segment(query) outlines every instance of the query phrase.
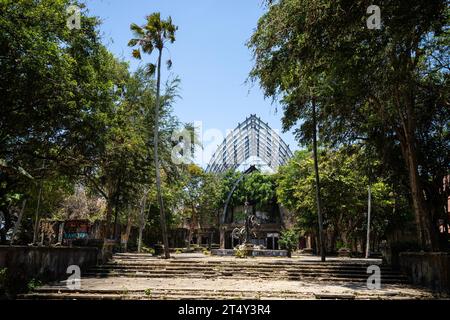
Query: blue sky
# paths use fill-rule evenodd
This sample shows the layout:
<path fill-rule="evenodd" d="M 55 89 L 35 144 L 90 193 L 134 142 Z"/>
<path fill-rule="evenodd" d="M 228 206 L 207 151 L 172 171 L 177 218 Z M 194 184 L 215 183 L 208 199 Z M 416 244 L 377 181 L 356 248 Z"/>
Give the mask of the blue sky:
<path fill-rule="evenodd" d="M 129 26 L 133 21 L 141 26 L 145 21 L 145 16 L 158 10 L 164 18 L 170 15 L 179 28 L 176 42 L 169 47 L 169 51 L 164 52 L 166 60 L 172 58 L 173 64 L 170 74 L 179 76 L 181 80 L 181 98 L 174 107 L 174 112 L 182 122 L 202 121 L 203 132 L 211 133 L 211 129 L 219 130 L 224 136 L 227 130 L 233 128 L 251 114 L 257 114 L 274 129 L 279 131 L 284 140 L 290 145 L 292 151 L 297 150 L 297 144 L 291 133 L 281 134 L 281 110 L 269 99 L 265 99 L 257 84 L 253 85 L 244 83 L 253 64 L 251 52 L 245 45 L 257 24 L 258 18 L 265 12 L 260 0 L 145 0 L 85 0 L 90 14 L 100 17 L 102 21 L 101 30 L 103 41 L 116 56 L 130 62 L 133 70 L 140 64 L 131 58 L 131 49 L 126 45 L 132 36 Z M 164 69 L 163 76 L 165 79 L 170 73 Z M 142 63 L 149 62 L 151 58 L 147 56 Z M 209 155 L 205 154 L 203 161 L 208 161 Z"/>

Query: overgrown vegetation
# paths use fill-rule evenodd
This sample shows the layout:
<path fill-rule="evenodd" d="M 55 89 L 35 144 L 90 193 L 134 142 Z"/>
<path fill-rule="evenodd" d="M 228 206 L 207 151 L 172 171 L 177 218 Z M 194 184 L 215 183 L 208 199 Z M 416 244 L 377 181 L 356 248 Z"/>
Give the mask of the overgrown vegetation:
<path fill-rule="evenodd" d="M 20 270 L 16 270 L 13 272 L 7 268 L 0 268 L 0 300 L 5 299 L 14 299 L 18 294 L 25 293 L 29 292 L 42 285 L 42 280 L 38 279 L 26 274 Z"/>
<path fill-rule="evenodd" d="M 260 18 L 257 28 L 247 44 L 254 54 L 255 62 L 250 78 L 259 83 L 266 96 L 280 102 L 284 111 L 283 126 L 285 130 L 294 129 L 298 140 L 306 146 L 310 145 L 315 132 L 314 117 L 317 113 L 319 136 L 326 153 L 318 160 L 327 162 L 326 154 L 332 154 L 346 145 L 362 145 L 383 165 L 381 171 L 374 168 L 366 174 L 372 181 L 389 179 L 388 186 L 396 195 L 405 193 L 415 218 L 418 242 L 424 250 L 439 250 L 436 223 L 438 219 L 447 219 L 447 200 L 450 195 L 450 187 L 443 187 L 445 177 L 449 175 L 450 159 L 449 56 L 449 19 L 448 2 L 444 0 L 428 1 L 415 0 L 406 2 L 378 1 L 377 5 L 383 9 L 381 30 L 368 30 L 365 24 L 367 1 L 267 0 L 267 12 Z M 327 204 L 334 196 L 324 194 L 323 204 Z M 340 192 L 346 193 L 345 187 L 337 180 Z M 334 177 L 321 172 L 322 178 Z M 311 188 L 309 183 L 301 188 Z"/>
<path fill-rule="evenodd" d="M 120 238 L 119 229 L 113 225 L 152 225 L 163 202 L 168 212 L 165 223 L 172 224 L 178 213 L 177 199 L 183 187 L 178 181 L 181 171 L 172 163 L 171 154 L 173 145 L 172 134 L 186 127 L 172 113 L 172 106 L 178 97 L 179 79 L 168 77 L 163 83 L 147 69 L 139 69 L 133 73 L 129 71 L 128 64 L 114 57 L 102 43 L 98 28 L 100 20 L 90 16 L 82 4 L 76 3 L 81 9 L 81 29 L 70 30 L 66 25 L 66 10 L 73 2 L 68 0 L 12 1 L 8 0 L 0 2 L 0 77 L 1 85 L 0 148 L 0 213 L 5 227 L 0 230 L 0 243 L 7 243 L 22 205 L 27 200 L 16 244 L 32 242 L 34 215 L 37 209 L 42 219 L 85 219 L 106 221 L 105 237 L 116 239 Z M 152 174 L 155 170 L 155 162 L 163 184 L 162 188 L 156 188 Z M 148 199 L 143 205 L 143 196 Z M 159 225 L 156 230 L 161 235 Z"/>
<path fill-rule="evenodd" d="M 279 241 L 281 248 L 287 250 L 288 257 L 292 257 L 292 252 L 296 250 L 298 246 L 299 237 L 298 233 L 294 230 L 289 229 L 291 230 L 285 230 L 281 233 Z"/>
<path fill-rule="evenodd" d="M 390 231 L 403 228 L 407 222 L 415 221 L 419 248 L 438 251 L 436 223 L 440 218 L 447 221 L 450 165 L 450 141 L 448 8 L 444 0 L 401 2 L 382 1 L 383 30 L 366 30 L 363 21 L 367 1 L 276 0 L 267 2 L 267 8 L 248 44 L 256 60 L 250 78 L 260 84 L 266 96 L 280 103 L 283 109 L 284 130 L 294 129 L 297 139 L 304 148 L 274 175 L 255 172 L 245 177 L 231 198 L 230 207 L 239 207 L 247 201 L 254 211 L 270 211 L 279 204 L 293 212 L 299 235 L 317 236 L 317 201 L 311 142 L 315 132 L 313 114 L 317 115 L 320 143 L 318 147 L 321 202 L 329 250 L 334 251 L 363 241 L 367 227 L 367 194 L 369 186 L 372 194 L 372 238 L 383 240 Z M 177 27 L 158 13 L 149 14 L 143 26 L 131 25 L 130 57 L 144 58 L 144 54 L 157 53 L 157 62 L 131 72 L 128 63 L 114 56 L 101 41 L 98 18 L 90 16 L 83 4 L 67 0 L 5 0 L 0 2 L 0 149 L 0 223 L 0 244 L 10 243 L 13 227 L 23 212 L 15 244 L 28 244 L 33 240 L 35 213 L 41 219 L 83 219 L 105 221 L 104 237 L 114 239 L 129 238 L 133 228 L 140 231 L 131 241 L 144 252 L 155 254 L 148 246 L 161 241 L 168 258 L 168 230 L 182 225 L 188 229 L 188 242 L 192 241 L 194 230 L 217 226 L 227 197 L 240 173 L 230 170 L 221 175 L 209 174 L 196 165 L 174 164 L 172 157 L 174 133 L 184 129 L 191 136 L 196 135 L 191 124 L 181 123 L 173 113 L 173 107 L 180 95 L 180 79 L 173 76 L 161 78 L 163 53 L 167 43 L 174 43 Z M 81 30 L 70 30 L 67 26 L 67 7 L 74 3 L 81 7 Z M 289 230 L 283 233 L 280 244 L 291 250 L 295 247 L 294 232 Z M 244 211 L 240 208 L 234 212 L 234 221 L 244 221 Z M 236 250 L 236 256 L 242 256 L 246 251 Z M 2 290 L 10 285 L 3 279 Z"/>
<path fill-rule="evenodd" d="M 238 247 L 234 248 L 234 256 L 238 258 L 247 258 L 247 252 L 244 246 L 236 246 Z"/>

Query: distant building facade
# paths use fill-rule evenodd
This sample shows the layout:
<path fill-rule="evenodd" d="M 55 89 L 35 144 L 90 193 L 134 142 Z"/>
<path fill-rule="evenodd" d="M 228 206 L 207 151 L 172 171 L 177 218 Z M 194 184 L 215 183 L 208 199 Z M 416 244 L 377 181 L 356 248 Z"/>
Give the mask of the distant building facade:
<path fill-rule="evenodd" d="M 293 155 L 290 149 L 277 132 L 255 115 L 251 115 L 243 122 L 238 124 L 236 128 L 230 132 L 216 150 L 205 171 L 220 174 L 231 169 L 242 172 L 253 166 L 263 172 L 272 173 L 276 172 L 279 166 L 286 164 Z M 235 228 L 245 225 L 245 211 L 256 216 L 260 224 L 251 240 L 254 244 L 269 249 L 279 249 L 278 240 L 282 229 L 292 227 L 292 222 L 289 212 L 275 201 L 269 204 L 265 208 L 257 209 L 257 204 L 250 201 L 245 209 L 244 204 L 229 207 L 223 215 L 223 207 L 218 210 L 219 216 L 215 226 L 210 224 L 195 228 L 192 242 L 203 246 L 214 244 L 218 245 L 223 249 L 231 249 L 239 244 L 239 239 L 233 238 L 232 233 Z"/>
<path fill-rule="evenodd" d="M 218 147 L 212 157 L 206 169 L 207 172 L 221 173 L 229 169 L 236 169 L 243 168 L 244 170 L 251 165 L 255 165 L 263 170 L 268 170 L 275 172 L 280 165 L 284 165 L 293 155 L 288 145 L 282 139 L 278 133 L 273 130 L 270 126 L 255 115 L 250 115 L 243 123 L 239 123 L 237 127 L 229 133 L 223 141 Z"/>

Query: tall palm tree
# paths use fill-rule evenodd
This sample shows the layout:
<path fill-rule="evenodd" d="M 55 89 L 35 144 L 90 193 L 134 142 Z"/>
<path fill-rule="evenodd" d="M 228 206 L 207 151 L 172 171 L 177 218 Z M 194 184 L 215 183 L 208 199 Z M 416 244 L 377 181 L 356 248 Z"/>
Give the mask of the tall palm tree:
<path fill-rule="evenodd" d="M 128 42 L 129 47 L 139 47 L 133 50 L 133 57 L 137 59 L 141 59 L 141 52 L 151 55 L 156 49 L 158 56 L 156 65 L 152 63 L 148 64 L 147 70 L 151 74 L 157 73 L 157 85 L 154 126 L 154 156 L 156 176 L 157 195 L 160 211 L 160 216 L 161 230 L 163 239 L 165 258 L 170 258 L 169 246 L 166 219 L 161 187 L 160 164 L 158 150 L 159 120 L 160 98 L 161 66 L 163 49 L 168 42 L 172 44 L 175 40 L 175 34 L 177 27 L 173 25 L 171 17 L 166 20 L 161 20 L 160 13 L 156 12 L 146 17 L 147 22 L 143 27 L 136 24 L 131 24 L 131 29 L 135 37 Z M 171 61 L 168 60 L 167 64 L 170 69 Z"/>

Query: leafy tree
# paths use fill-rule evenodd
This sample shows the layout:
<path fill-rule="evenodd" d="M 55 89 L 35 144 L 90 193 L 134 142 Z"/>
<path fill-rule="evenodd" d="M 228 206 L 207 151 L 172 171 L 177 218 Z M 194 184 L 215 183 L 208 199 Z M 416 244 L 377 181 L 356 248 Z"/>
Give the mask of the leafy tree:
<path fill-rule="evenodd" d="M 328 247 L 332 249 L 338 239 L 348 245 L 355 239 L 359 237 L 363 240 L 363 236 L 358 230 L 366 228 L 367 196 L 367 188 L 369 184 L 369 175 L 366 167 L 364 149 L 355 146 L 351 148 L 343 148 L 339 150 L 321 150 L 321 156 L 323 160 L 319 166 L 322 173 L 323 209 L 328 233 L 331 234 L 332 242 Z M 315 206 L 315 200 L 313 191 L 315 182 L 313 164 L 310 152 L 305 150 L 296 153 L 293 159 L 286 165 L 280 168 L 277 178 L 278 186 L 277 191 L 278 201 L 287 208 L 296 212 L 298 227 L 305 233 L 317 235 L 317 225 L 314 218 Z M 390 225 L 396 222 L 394 215 L 399 215 L 394 211 L 395 203 L 392 186 L 388 182 L 388 178 L 376 177 L 371 177 L 372 201 L 372 216 L 373 236 L 383 236 L 387 230 L 386 219 Z M 372 161 L 371 165 L 374 171 L 379 168 L 379 164 Z M 400 207 L 400 211 L 404 211 L 405 207 Z"/>
<path fill-rule="evenodd" d="M 286 230 L 282 232 L 280 236 L 279 243 L 282 248 L 286 249 L 288 253 L 288 257 L 290 258 L 293 250 L 297 249 L 299 237 L 297 232 L 293 230 Z"/>
<path fill-rule="evenodd" d="M 298 120 L 302 121 L 296 136 L 303 142 L 308 141 L 313 132 L 311 104 L 312 97 L 316 100 L 318 108 L 319 130 L 323 141 L 336 144 L 357 142 L 364 140 L 377 147 L 387 167 L 396 167 L 396 153 L 401 153 L 412 202 L 420 244 L 425 249 L 436 249 L 436 229 L 433 224 L 436 218 L 444 214 L 442 209 L 449 192 L 442 192 L 442 179 L 447 175 L 450 162 L 448 90 L 448 6 L 445 0 L 397 2 L 378 1 L 382 14 L 382 30 L 370 30 L 366 28 L 366 10 L 371 3 L 363 0 L 354 1 L 280 0 L 268 2 L 268 11 L 259 19 L 258 27 L 248 44 L 255 54 L 255 65 L 251 73 L 253 79 L 258 79 L 267 96 L 280 97 L 284 112 L 283 125 L 286 130 L 293 127 Z"/>
<path fill-rule="evenodd" d="M 154 121 L 155 83 L 144 70 L 140 69 L 134 75 L 126 78 L 122 90 L 124 95 L 111 111 L 108 117 L 108 129 L 105 134 L 103 151 L 97 154 L 97 158 L 91 160 L 92 165 L 84 169 L 84 176 L 88 184 L 107 200 L 106 218 L 108 229 L 107 234 L 111 234 L 111 224 L 113 212 L 115 215 L 116 224 L 114 238 L 119 238 L 118 227 L 121 221 L 128 224 L 128 216 L 122 216 L 121 212 L 133 213 L 129 206 L 142 206 L 142 189 L 148 196 L 154 185 L 150 183 L 150 173 L 153 169 L 153 130 L 149 130 Z M 158 137 L 160 141 L 160 153 L 163 164 L 170 163 L 170 152 L 172 145 L 166 141 L 170 141 L 171 132 L 179 125 L 177 120 L 171 115 L 171 105 L 176 97 L 178 81 L 173 81 L 167 84 L 166 94 L 161 97 L 161 133 Z M 167 170 L 165 177 L 171 174 L 172 170 Z M 148 211 L 143 209 L 142 214 Z M 165 170 L 168 166 L 162 166 Z"/>
<path fill-rule="evenodd" d="M 89 205 L 90 201 L 101 197 L 105 199 L 106 237 L 119 238 L 119 225 L 127 225 L 126 231 L 135 221 L 143 190 L 147 190 L 147 203 L 158 202 L 156 188 L 149 177 L 157 157 L 162 169 L 155 170 L 167 184 L 162 193 L 170 211 L 167 220 L 169 224 L 176 209 L 177 186 L 171 187 L 179 174 L 171 159 L 173 145 L 172 132 L 180 127 L 179 121 L 172 113 L 172 105 L 178 95 L 179 78 L 166 80 L 164 95 L 159 94 L 160 76 L 155 81 L 147 70 L 140 69 L 134 74 L 129 73 L 127 64 L 117 59 L 102 45 L 98 31 L 99 19 L 88 16 L 82 4 L 67 0 L 13 1 L 0 1 L 0 67 L 1 93 L 0 136 L 0 210 L 6 225 L 0 232 L 2 242 L 6 242 L 6 233 L 14 225 L 15 214 L 26 200 L 24 231 L 30 232 L 31 219 L 37 211 L 41 218 L 81 217 L 102 217 L 102 213 Z M 81 29 L 70 30 L 66 25 L 68 16 L 66 10 L 72 3 L 81 7 Z M 149 21 L 149 34 L 154 31 L 151 27 L 161 27 L 161 40 L 173 41 L 174 29 L 163 21 L 159 26 L 154 15 Z M 163 48 L 154 37 L 154 49 Z M 141 50 L 149 54 L 149 45 L 144 45 Z M 73 191 L 78 188 L 84 189 L 84 195 Z M 146 214 L 158 206 L 154 206 L 144 210 Z"/>
<path fill-rule="evenodd" d="M 313 177 L 313 165 L 310 152 L 307 150 L 296 151 L 293 159 L 287 164 L 280 167 L 277 176 L 277 186 L 276 193 L 279 204 L 280 203 L 288 209 L 296 213 L 297 222 L 301 231 L 306 234 L 317 235 L 317 224 L 314 206 L 314 200 L 312 197 L 313 192 L 312 188 L 313 180 L 310 179 Z M 306 199 L 300 192 L 306 188 L 307 195 Z"/>
<path fill-rule="evenodd" d="M 207 173 L 201 168 L 194 164 L 190 164 L 185 166 L 181 176 L 182 177 L 180 197 L 178 199 L 178 204 L 180 205 L 182 214 L 181 218 L 189 224 L 189 233 L 188 237 L 189 243 L 192 238 L 192 231 L 197 228 L 201 228 L 213 225 L 217 225 L 217 220 L 220 207 L 220 192 L 221 182 L 219 177 L 215 174 Z"/>
<path fill-rule="evenodd" d="M 222 184 L 221 182 L 220 194 L 221 204 L 223 207 L 233 187 L 237 180 L 241 177 L 241 173 L 237 171 L 233 170 L 228 170 L 221 175 Z M 233 207 L 234 206 L 241 204 L 243 191 L 243 186 L 241 182 L 236 188 L 234 193 L 230 200 L 229 206 Z"/>
<path fill-rule="evenodd" d="M 66 176 L 73 188 L 74 181 L 86 165 L 100 152 L 103 145 L 102 135 L 107 131 L 108 113 L 120 97 L 114 90 L 114 86 L 120 86 L 118 75 L 113 72 L 116 62 L 99 40 L 97 28 L 98 20 L 81 11 L 81 29 L 70 30 L 66 25 L 67 18 L 66 9 L 72 2 L 64 0 L 50 1 L 46 0 L 38 1 L 25 0 L 15 1 L 7 1 L 0 2 L 0 82 L 1 106 L 0 125 L 0 158 L 2 163 L 0 175 L 2 187 L 1 203 L 7 203 L 8 193 L 26 195 L 36 199 L 37 193 L 30 189 L 30 181 L 36 186 L 43 185 L 45 199 L 45 188 Z M 8 213 L 8 208 L 3 206 L 0 210 Z M 35 205 L 35 201 L 28 201 L 29 205 Z"/>
<path fill-rule="evenodd" d="M 89 194 L 87 188 L 81 185 L 75 187 L 73 194 L 66 193 L 63 198 L 53 196 L 53 192 L 49 192 L 52 200 L 58 202 L 58 210 L 52 209 L 47 212 L 53 213 L 51 217 L 52 219 L 61 220 L 72 220 L 79 219 L 95 221 L 103 218 L 106 205 L 104 200 L 95 195 Z"/>
<path fill-rule="evenodd" d="M 210 225 L 218 225 L 218 219 L 220 214 L 222 214 L 221 200 L 220 195 L 221 182 L 220 178 L 216 175 L 212 173 L 206 173 L 203 177 L 203 181 L 202 190 L 200 198 L 200 213 L 203 221 Z"/>
<path fill-rule="evenodd" d="M 162 52 L 167 42 L 175 42 L 175 32 L 178 28 L 173 25 L 170 17 L 166 20 L 161 20 L 160 13 L 153 13 L 147 17 L 147 24 L 141 27 L 136 24 L 131 24 L 131 30 L 135 33 L 135 38 L 131 39 L 129 43 L 130 47 L 139 46 L 139 48 L 133 51 L 133 56 L 138 59 L 141 59 L 141 51 L 148 54 L 152 54 L 155 49 L 158 50 L 158 57 L 156 67 L 153 63 L 148 65 L 148 72 L 152 74 L 156 69 L 157 76 L 155 108 L 154 139 L 154 156 L 156 176 L 156 183 L 158 194 L 158 201 L 160 209 L 160 218 L 165 254 L 165 258 L 170 258 L 169 246 L 166 221 L 161 185 L 160 168 L 158 153 L 159 114 L 160 104 L 160 93 L 161 71 Z M 169 59 L 168 65 L 170 68 L 171 62 Z"/>
<path fill-rule="evenodd" d="M 244 203 L 247 199 L 256 205 L 256 207 L 260 209 L 270 203 L 274 202 L 275 196 L 275 192 L 276 186 L 274 176 L 256 171 L 245 177 L 243 184 L 243 188 L 239 195 L 241 203 Z"/>
<path fill-rule="evenodd" d="M 158 208 L 151 203 L 158 203 L 156 185 L 151 181 L 150 172 L 154 170 L 154 155 L 153 150 L 154 142 L 154 113 L 156 94 L 156 82 L 151 75 L 145 69 L 139 68 L 135 74 L 131 77 L 126 87 L 124 103 L 127 109 L 134 110 L 127 119 L 131 119 L 132 123 L 130 124 L 144 143 L 144 149 L 140 152 L 141 160 L 130 164 L 136 174 L 132 179 L 128 178 L 130 185 L 128 197 L 122 199 L 124 212 L 128 212 L 128 202 L 140 208 L 137 220 L 139 230 L 138 247 L 142 247 L 142 242 L 145 238 L 144 230 L 156 236 L 161 234 L 161 229 L 157 228 L 154 214 Z M 179 78 L 169 79 L 165 84 L 164 94 L 160 98 L 159 126 L 158 141 L 159 149 L 158 153 L 161 166 L 161 178 L 165 183 L 162 187 L 163 202 L 166 210 L 166 224 L 170 225 L 176 225 L 179 208 L 179 197 L 181 185 L 180 180 L 180 171 L 178 167 L 172 160 L 172 151 L 175 144 L 172 140 L 173 133 L 182 130 L 183 126 L 173 114 L 172 106 L 178 96 Z M 121 221 L 128 224 L 128 215 L 121 215 Z M 184 129 L 190 126 L 185 124 Z"/>

